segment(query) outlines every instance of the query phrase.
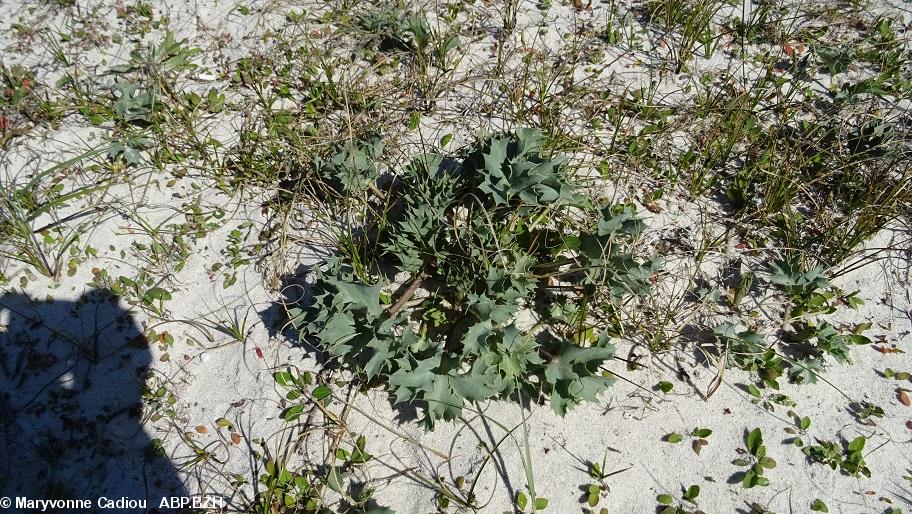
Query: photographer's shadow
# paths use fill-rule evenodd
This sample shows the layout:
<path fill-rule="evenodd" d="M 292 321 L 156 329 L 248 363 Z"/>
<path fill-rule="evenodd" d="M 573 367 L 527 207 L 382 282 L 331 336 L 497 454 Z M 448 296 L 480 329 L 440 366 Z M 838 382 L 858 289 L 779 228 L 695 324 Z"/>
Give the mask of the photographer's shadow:
<path fill-rule="evenodd" d="M 110 291 L 100 289 L 87 292 L 76 301 L 43 301 L 20 294 L 0 295 L 0 496 L 10 498 L 22 497 L 42 500 L 92 500 L 92 509 L 48 509 L 60 512 L 166 512 L 158 508 L 161 497 L 188 495 L 173 466 L 144 431 L 143 398 L 151 360 L 148 343 L 129 312 L 120 307 L 118 300 Z M 146 508 L 134 503 L 128 508 L 98 509 L 98 498 L 146 500 Z M 15 513 L 41 509 L 13 509 Z"/>

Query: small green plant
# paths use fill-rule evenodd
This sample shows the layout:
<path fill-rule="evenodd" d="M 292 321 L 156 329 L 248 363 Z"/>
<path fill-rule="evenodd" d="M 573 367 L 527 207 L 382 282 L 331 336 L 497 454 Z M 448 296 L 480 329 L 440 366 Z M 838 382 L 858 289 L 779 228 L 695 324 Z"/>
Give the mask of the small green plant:
<path fill-rule="evenodd" d="M 811 419 L 807 416 L 800 417 L 792 411 L 788 411 L 790 416 L 795 419 L 795 427 L 786 427 L 785 429 L 786 433 L 796 436 L 784 442 L 793 444 L 800 448 L 804 446 L 804 441 L 802 437 L 806 434 L 811 425 Z"/>
<path fill-rule="evenodd" d="M 598 482 L 588 484 L 583 487 L 585 495 L 586 502 L 591 508 L 595 508 L 598 504 L 604 491 L 609 493 L 610 489 L 606 481 L 610 477 L 623 472 L 628 468 L 621 469 L 609 472 L 604 471 L 607 463 L 608 454 L 606 449 L 601 463 L 595 462 L 590 462 L 588 469 L 589 476 Z"/>
<path fill-rule="evenodd" d="M 773 392 L 767 392 L 761 391 L 755 384 L 748 384 L 745 389 L 752 397 L 751 402 L 756 405 L 757 403 L 769 412 L 775 412 L 776 405 L 788 407 L 794 407 L 796 404 L 792 398 L 785 394 Z"/>
<path fill-rule="evenodd" d="M 125 123 L 147 122 L 151 122 L 151 113 L 154 107 L 154 103 L 152 93 L 146 90 L 142 90 L 138 85 L 126 82 L 119 82 L 114 87 L 117 94 L 113 103 L 112 109 L 117 119 Z"/>
<path fill-rule="evenodd" d="M 732 289 L 729 295 L 729 300 L 732 307 L 737 308 L 750 291 L 754 283 L 755 276 L 753 272 L 748 271 L 740 276 L 736 284 Z"/>
<path fill-rule="evenodd" d="M 838 442 L 817 440 L 818 444 L 806 446 L 802 450 L 811 462 L 824 463 L 834 470 L 838 469 L 845 474 L 853 476 L 861 475 L 870 478 L 871 473 L 864 460 L 863 452 L 866 441 L 866 437 L 860 436 L 852 440 L 839 444 Z"/>
<path fill-rule="evenodd" d="M 538 497 L 533 499 L 531 503 L 525 492 L 520 490 L 516 493 L 515 503 L 520 512 L 526 513 L 529 508 L 528 512 L 533 513 L 544 511 L 547 507 L 549 502 L 546 498 Z"/>
<path fill-rule="evenodd" d="M 712 434 L 712 430 L 708 428 L 696 428 L 689 433 L 692 438 L 691 446 L 694 452 L 699 455 L 701 452 L 703 447 L 709 444 L 707 438 Z M 685 437 L 679 433 L 670 433 L 663 436 L 663 441 L 674 444 L 680 443 Z"/>
<path fill-rule="evenodd" d="M 329 511 L 323 508 L 315 482 L 315 477 L 307 471 L 295 472 L 288 470 L 285 463 L 263 456 L 262 460 L 264 472 L 259 476 L 259 482 L 263 488 L 247 508 L 249 513 L 269 514 L 273 512 L 284 512 L 288 511 L 316 513 Z"/>
<path fill-rule="evenodd" d="M 811 511 L 816 512 L 821 512 L 825 513 L 829 512 L 827 505 L 819 498 L 813 501 L 810 506 Z"/>
<path fill-rule="evenodd" d="M 697 499 L 700 493 L 700 487 L 697 485 L 691 485 L 688 487 L 682 487 L 681 500 L 685 503 L 675 504 L 675 500 L 673 496 L 669 494 L 660 494 L 655 498 L 659 505 L 657 511 L 661 514 L 703 514 L 702 510 L 690 510 L 685 504 L 697 506 Z"/>
<path fill-rule="evenodd" d="M 285 399 L 295 403 L 285 408 L 279 416 L 287 422 L 294 421 L 304 414 L 310 403 L 319 402 L 322 407 L 328 406 L 332 400 L 332 389 L 328 386 L 322 383 L 313 388 L 314 378 L 311 372 L 299 372 L 295 370 L 290 369 L 283 371 L 275 372 L 272 376 L 278 385 L 289 390 L 285 395 Z"/>
<path fill-rule="evenodd" d="M 113 162 L 121 161 L 127 166 L 134 166 L 140 164 L 143 160 L 142 152 L 151 147 L 151 143 L 148 138 L 142 135 L 131 135 L 120 139 L 113 140 L 110 144 L 110 148 L 107 153 L 109 159 Z"/>
<path fill-rule="evenodd" d="M 171 31 L 165 33 L 163 39 L 157 43 L 149 42 L 145 48 L 137 48 L 131 51 L 129 62 L 111 67 L 111 71 L 120 74 L 138 72 L 158 78 L 171 74 L 176 74 L 182 71 L 193 70 L 198 66 L 192 63 L 192 59 L 203 51 L 199 48 L 186 46 L 187 40 L 177 40 Z"/>
<path fill-rule="evenodd" d="M 721 352 L 727 356 L 728 364 L 744 370 L 755 371 L 768 387 L 778 389 L 777 379 L 783 374 L 783 362 L 771 345 L 767 344 L 763 335 L 751 329 L 742 330 L 737 325 L 726 322 L 715 327 L 713 333 Z"/>
<path fill-rule="evenodd" d="M 384 145 L 378 138 L 363 141 L 347 142 L 334 148 L 329 157 L 318 157 L 314 159 L 313 165 L 322 179 L 326 181 L 330 186 L 338 189 L 340 193 L 359 195 L 370 186 L 373 185 L 379 174 L 375 163 L 383 151 Z"/>
<path fill-rule="evenodd" d="M 884 369 L 882 373 L 884 377 L 890 379 L 894 379 L 898 381 L 907 381 L 912 380 L 912 373 L 905 371 L 896 371 L 889 367 Z"/>
<path fill-rule="evenodd" d="M 749 470 L 745 472 L 741 482 L 744 488 L 748 489 L 758 485 L 763 486 L 769 485 L 769 479 L 764 476 L 764 470 L 776 468 L 776 461 L 766 455 L 766 447 L 763 443 L 762 434 L 759 428 L 755 428 L 746 435 L 745 440 L 747 449 L 745 458 L 736 459 L 733 463 L 738 466 L 750 466 Z"/>
<path fill-rule="evenodd" d="M 814 322 L 809 321 L 795 324 L 798 329 L 790 338 L 793 343 L 792 349 L 799 349 L 806 359 L 818 359 L 822 361 L 827 355 L 841 364 L 852 363 L 848 353 L 850 345 L 860 345 L 871 344 L 871 340 L 860 333 L 872 326 L 868 323 L 856 326 L 851 333 L 843 334 L 833 325 L 825 321 Z M 806 374 L 800 369 L 796 369 L 793 373 L 793 378 L 798 382 L 815 382 L 815 374 Z"/>
<path fill-rule="evenodd" d="M 176 417 L 175 405 L 177 404 L 177 399 L 174 395 L 168 388 L 168 384 L 162 379 L 156 375 L 152 375 L 150 382 L 143 391 L 143 395 L 144 411 L 150 421 L 155 422 L 165 417 L 170 418 Z"/>
<path fill-rule="evenodd" d="M 827 362 L 828 356 L 840 364 L 852 363 L 849 357 L 850 345 L 870 344 L 872 340 L 861 334 L 870 327 L 870 323 L 864 323 L 842 330 L 825 321 L 799 320 L 792 323 L 793 332 L 785 334 L 778 342 L 767 343 L 764 336 L 752 329 L 741 330 L 736 324 L 725 322 L 714 328 L 714 336 L 721 353 L 727 356 L 728 364 L 741 369 L 755 372 L 765 386 L 775 390 L 779 389 L 779 379 L 785 374 L 792 383 L 815 383 Z M 762 395 L 749 386 L 748 392 L 760 400 Z"/>
<path fill-rule="evenodd" d="M 371 460 L 373 456 L 365 450 L 366 438 L 361 434 L 357 439 L 351 450 L 347 450 L 340 448 L 336 451 L 336 458 L 346 463 L 353 465 L 358 465 L 363 464 Z"/>
<path fill-rule="evenodd" d="M 4 63 L 0 62 L 0 149 L 5 149 L 14 138 L 27 135 L 31 127 L 48 122 L 54 122 L 65 114 L 65 106 L 48 98 L 45 86 L 37 81 L 35 74 L 32 70 L 18 64 L 7 67 Z"/>
<path fill-rule="evenodd" d="M 357 23 L 360 29 L 370 34 L 375 41 L 376 46 L 382 51 L 403 51 L 414 50 L 420 53 L 426 52 L 432 38 L 432 32 L 425 17 L 420 14 L 409 14 L 404 8 L 396 7 L 375 8 L 359 12 L 357 16 Z"/>
<path fill-rule="evenodd" d="M 844 47 L 822 46 L 815 49 L 815 53 L 830 75 L 835 75 L 847 71 L 849 66 L 853 61 L 853 55 L 850 49 Z"/>
<path fill-rule="evenodd" d="M 226 307 L 225 312 L 225 316 L 219 318 L 211 322 L 212 328 L 232 337 L 235 341 L 242 342 L 246 341 L 251 329 L 248 324 L 249 314 L 249 310 L 246 311 L 242 317 L 238 314 L 237 310 L 229 313 Z"/>
<path fill-rule="evenodd" d="M 142 304 L 153 313 L 161 317 L 165 312 L 164 303 L 172 299 L 171 293 L 166 289 L 156 286 L 145 290 L 141 296 Z M 135 281 L 133 285 L 137 284 Z"/>
<path fill-rule="evenodd" d="M 333 512 L 389 514 L 390 510 L 383 507 L 369 506 L 372 502 L 373 489 L 365 486 L 357 479 L 359 467 L 375 458 L 367 451 L 367 437 L 348 433 L 353 441 L 348 448 L 342 447 L 342 436 L 334 438 L 330 448 L 330 458 L 322 469 L 306 469 L 292 473 L 276 464 L 274 459 L 265 459 L 267 472 L 260 477 L 260 482 L 272 486 L 268 490 L 260 492 L 255 503 L 257 512 L 286 512 L 279 506 L 284 505 L 287 510 L 319 514 Z M 314 377 L 312 373 L 290 368 L 273 374 L 273 378 L 277 385 L 286 390 L 284 399 L 291 403 L 281 412 L 280 417 L 287 423 L 294 423 L 307 413 L 316 410 L 322 411 L 339 429 L 349 433 L 343 418 L 328 411 L 333 401 L 331 387 L 326 384 L 314 385 Z M 327 502 L 324 488 L 328 488 L 341 497 L 341 504 L 335 505 Z"/>
<path fill-rule="evenodd" d="M 867 425 L 874 425 L 875 423 L 872 418 L 880 418 L 884 417 L 885 413 L 882 407 L 879 406 L 866 401 L 859 402 L 854 402 L 848 406 L 851 413 L 856 419 L 860 423 Z"/>

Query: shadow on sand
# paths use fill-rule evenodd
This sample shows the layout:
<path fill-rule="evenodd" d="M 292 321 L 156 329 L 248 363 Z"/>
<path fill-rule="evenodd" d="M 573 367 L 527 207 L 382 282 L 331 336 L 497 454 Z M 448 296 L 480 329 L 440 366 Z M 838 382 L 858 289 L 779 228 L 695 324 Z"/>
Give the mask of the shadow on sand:
<path fill-rule="evenodd" d="M 0 496 L 41 500 L 91 500 L 91 508 L 49 508 L 44 512 L 172 512 L 159 507 L 161 497 L 186 496 L 186 491 L 171 462 L 161 454 L 143 428 L 143 394 L 150 363 L 148 344 L 130 313 L 121 308 L 115 296 L 108 290 L 91 290 L 75 301 L 40 301 L 21 294 L 10 294 L 0 297 Z M 146 503 L 135 503 L 117 508 L 99 509 L 99 497 L 114 501 L 125 498 Z M 5 512 L 36 512 L 42 508 L 14 508 Z"/>

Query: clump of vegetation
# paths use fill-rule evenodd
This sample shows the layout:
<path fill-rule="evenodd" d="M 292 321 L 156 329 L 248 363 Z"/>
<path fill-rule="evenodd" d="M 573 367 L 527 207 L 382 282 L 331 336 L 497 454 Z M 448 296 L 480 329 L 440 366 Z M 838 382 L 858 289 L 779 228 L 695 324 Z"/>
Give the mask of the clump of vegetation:
<path fill-rule="evenodd" d="M 690 510 L 687 504 L 697 506 L 697 499 L 700 493 L 700 487 L 697 485 L 690 485 L 690 487 L 681 487 L 681 502 L 675 502 L 675 498 L 669 494 L 661 494 L 656 497 L 658 504 L 656 511 L 662 514 L 703 514 L 703 511 L 698 509 Z"/>
<path fill-rule="evenodd" d="M 383 217 L 363 227 L 363 236 L 319 270 L 313 289 L 314 302 L 292 310 L 293 321 L 303 337 L 339 361 L 368 384 L 385 384 L 398 402 L 419 401 L 426 406 L 426 425 L 459 417 L 465 402 L 496 398 L 550 399 L 551 407 L 560 414 L 582 401 L 593 400 L 615 379 L 603 366 L 615 354 L 607 333 L 597 333 L 589 318 L 594 313 L 610 314 L 619 301 L 647 293 L 659 263 L 655 259 L 639 260 L 632 254 L 630 242 L 644 228 L 631 205 L 602 205 L 580 194 L 571 183 L 562 156 L 547 157 L 540 132 L 529 128 L 483 141 L 455 160 L 434 154 L 417 155 L 394 182 L 395 200 L 373 196 L 367 203 L 388 206 Z M 409 276 L 394 295 L 395 277 Z"/>
<path fill-rule="evenodd" d="M 756 373 L 761 383 L 778 391 L 780 378 L 785 376 L 793 383 L 814 383 L 830 359 L 840 364 L 851 363 L 849 353 L 851 345 L 867 345 L 872 341 L 862 334 L 872 326 L 868 322 L 849 327 L 837 327 L 823 319 L 809 317 L 818 314 L 829 314 L 835 312 L 837 302 L 856 309 L 862 302 L 857 296 L 857 292 L 845 295 L 830 287 L 821 268 L 801 272 L 797 259 L 789 261 L 776 261 L 769 281 L 782 288 L 792 306 L 787 308 L 783 318 L 789 329 L 779 332 L 775 341 L 767 342 L 765 335 L 751 328 L 744 328 L 730 322 L 725 322 L 715 327 L 713 333 L 717 344 L 732 366 Z"/>
<path fill-rule="evenodd" d="M 389 512 L 372 500 L 382 448 L 347 425 L 348 412 L 357 412 L 429 457 L 436 469 L 403 462 L 402 475 L 434 492 L 439 510 L 491 511 L 496 505 L 481 493 L 493 468 L 514 484 L 500 502 L 519 512 L 545 511 L 555 487 L 535 487 L 528 415 L 515 427 L 500 422 L 472 403 L 495 399 L 547 405 L 559 414 L 603 394 L 616 377 L 609 363 L 626 360 L 634 392 L 614 408 L 663 409 L 704 385 L 684 360 L 647 377 L 636 370 L 664 363 L 669 350 L 697 350 L 719 366 L 705 396 L 721 390 L 732 367 L 749 373 L 745 399 L 769 411 L 801 408 L 817 388 L 796 393 L 785 385 L 827 382 L 829 365 L 850 364 L 856 344 L 881 352 L 886 397 L 839 390 L 855 423 L 871 426 L 894 422 L 912 402 L 902 358 L 905 324 L 892 319 L 896 288 L 890 283 L 864 316 L 828 316 L 861 305 L 860 292 L 841 292 L 836 278 L 865 266 L 908 257 L 900 229 L 912 206 L 909 136 L 910 40 L 903 12 L 858 1 L 839 4 L 663 0 L 535 2 L 335 2 L 292 9 L 240 4 L 225 12 L 225 23 L 246 25 L 243 38 L 185 23 L 190 11 L 157 8 L 144 1 L 117 3 L 114 17 L 59 0 L 60 17 L 39 10 L 12 13 L 0 61 L 0 285 L 50 302 L 85 285 L 107 289 L 144 321 L 131 345 L 158 348 L 158 364 L 148 369 L 142 404 L 152 430 L 178 439 L 153 443 L 157 453 L 186 456 L 180 470 L 205 475 L 200 483 L 229 483 L 240 508 L 253 512 Z M 229 345 L 276 374 L 282 430 L 265 437 L 254 424 L 215 442 L 180 427 L 199 403 L 171 392 L 216 350 Z M 308 296 L 290 310 L 299 338 L 328 356 L 328 365 L 309 371 L 275 371 L 288 348 L 257 346 L 258 322 L 242 307 L 196 302 L 206 280 L 232 294 L 256 284 L 248 266 L 268 270 L 267 289 L 319 254 Z M 457 418 L 479 442 L 455 459 L 358 410 L 357 391 L 381 388 L 395 401 L 423 407 L 426 427 Z M 809 434 L 811 419 L 791 413 L 789 467 L 797 456 L 855 477 L 886 476 L 884 452 L 864 451 L 866 439 Z M 766 451 L 780 459 L 772 438 L 747 420 L 746 439 L 737 450 L 738 481 L 755 496 L 772 480 L 789 480 Z M 600 464 L 590 462 L 578 501 L 594 513 L 628 500 L 610 492 L 607 451 Z M 660 513 L 699 513 L 700 486 L 677 483 L 644 499 Z M 661 438 L 710 459 L 725 438 L 700 423 Z M 454 134 L 482 126 L 537 127 L 498 135 L 454 151 Z M 497 454 L 511 442 L 519 442 L 526 483 L 517 482 Z M 226 476 L 223 458 L 228 451 L 247 453 L 253 474 Z M 646 234 L 634 204 L 655 213 L 659 229 Z M 796 488 L 796 503 L 826 513 L 826 503 Z M 36 347 L 9 378 L 31 372 L 42 350 Z M 328 443 L 318 463 L 307 446 L 312 435 Z M 615 355 L 613 337 L 633 345 L 626 359 Z M 73 344 L 89 360 L 100 358 L 87 340 Z M 666 264 L 636 248 L 647 237 Z M 889 242 L 861 248 L 873 235 L 897 235 Z M 562 151 L 591 173 L 577 176 Z M 57 447 L 73 446 L 65 434 L 54 434 Z M 552 509 L 566 509 L 566 498 L 553 496 Z M 64 163 L 49 164 L 61 154 L 80 154 Z M 779 505 L 775 494 L 756 513 Z M 464 475 L 444 477 L 444 466 Z M 614 200 L 598 198 L 603 185 Z M 343 395 L 340 370 L 350 386 Z"/>
<path fill-rule="evenodd" d="M 866 441 L 866 437 L 860 436 L 843 444 L 833 441 L 817 440 L 818 444 L 806 446 L 802 450 L 810 462 L 824 463 L 834 470 L 839 469 L 842 473 L 853 476 L 861 475 L 870 478 L 872 474 L 865 461 L 863 453 Z"/>
<path fill-rule="evenodd" d="M 745 441 L 747 446 L 746 457 L 734 460 L 733 464 L 740 466 L 749 466 L 750 468 L 743 475 L 741 482 L 744 488 L 751 488 L 758 485 L 763 486 L 769 485 L 769 479 L 763 475 L 765 470 L 775 468 L 777 464 L 775 460 L 766 455 L 767 450 L 763 442 L 762 433 L 759 428 L 755 428 L 745 436 Z"/>

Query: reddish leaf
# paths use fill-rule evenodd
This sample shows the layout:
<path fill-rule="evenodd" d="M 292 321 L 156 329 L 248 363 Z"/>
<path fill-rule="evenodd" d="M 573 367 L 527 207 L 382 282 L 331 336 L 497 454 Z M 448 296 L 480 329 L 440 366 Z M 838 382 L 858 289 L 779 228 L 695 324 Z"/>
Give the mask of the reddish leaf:
<path fill-rule="evenodd" d="M 196 432 L 200 434 L 204 434 L 208 433 L 208 429 L 205 425 L 200 425 L 195 427 Z"/>
<path fill-rule="evenodd" d="M 899 388 L 897 391 L 897 397 L 900 402 L 905 406 L 912 406 L 912 400 L 909 396 L 906 390 Z"/>
<path fill-rule="evenodd" d="M 264 358 L 264 356 L 263 352 L 259 347 L 255 347 L 255 352 L 258 358 Z"/>

